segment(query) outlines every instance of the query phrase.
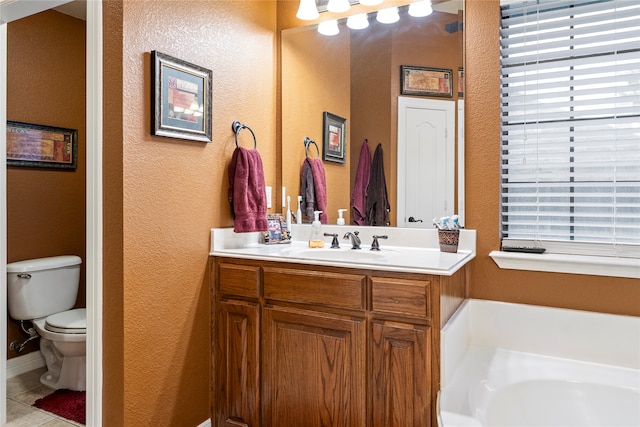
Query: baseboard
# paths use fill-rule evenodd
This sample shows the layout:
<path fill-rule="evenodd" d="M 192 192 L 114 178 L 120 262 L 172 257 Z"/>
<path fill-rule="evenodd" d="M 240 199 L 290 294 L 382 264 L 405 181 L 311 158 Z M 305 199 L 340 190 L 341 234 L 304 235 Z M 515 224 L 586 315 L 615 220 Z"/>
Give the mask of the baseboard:
<path fill-rule="evenodd" d="M 196 427 L 211 427 L 212 423 L 211 425 L 211 419 L 209 419 L 205 421 Z"/>
<path fill-rule="evenodd" d="M 35 351 L 21 356 L 15 357 L 7 360 L 6 366 L 7 378 L 11 378 L 20 375 L 20 374 L 46 366 L 45 360 L 40 351 Z"/>

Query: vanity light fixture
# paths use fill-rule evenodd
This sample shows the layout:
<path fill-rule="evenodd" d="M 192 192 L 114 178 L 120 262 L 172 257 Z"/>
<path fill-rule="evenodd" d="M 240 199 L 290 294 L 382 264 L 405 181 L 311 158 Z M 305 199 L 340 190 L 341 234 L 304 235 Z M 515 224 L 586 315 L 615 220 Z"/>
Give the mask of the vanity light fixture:
<path fill-rule="evenodd" d="M 424 17 L 429 15 L 433 12 L 431 0 L 420 0 L 409 5 L 408 14 L 414 17 Z"/>
<path fill-rule="evenodd" d="M 334 20 L 324 21 L 318 24 L 318 32 L 323 35 L 330 36 L 337 35 L 339 32 L 338 23 L 336 19 L 332 19 Z"/>
<path fill-rule="evenodd" d="M 399 19 L 398 7 L 389 7 L 391 8 L 382 9 L 377 12 L 376 18 L 378 22 L 385 24 L 389 24 L 397 22 L 400 18 Z"/>
<path fill-rule="evenodd" d="M 319 16 L 319 12 L 318 12 L 315 0 L 300 0 L 300 4 L 296 16 L 298 19 L 305 20 L 316 20 Z"/>
<path fill-rule="evenodd" d="M 356 30 L 367 28 L 369 24 L 366 13 L 362 13 L 350 16 L 349 16 L 346 24 L 348 28 Z"/>
<path fill-rule="evenodd" d="M 336 13 L 340 13 L 348 11 L 350 9 L 350 5 L 349 0 L 329 0 L 327 6 L 327 10 L 330 12 Z"/>
<path fill-rule="evenodd" d="M 382 0 L 360 0 L 359 3 L 364 6 L 373 6 L 381 4 L 384 1 Z"/>

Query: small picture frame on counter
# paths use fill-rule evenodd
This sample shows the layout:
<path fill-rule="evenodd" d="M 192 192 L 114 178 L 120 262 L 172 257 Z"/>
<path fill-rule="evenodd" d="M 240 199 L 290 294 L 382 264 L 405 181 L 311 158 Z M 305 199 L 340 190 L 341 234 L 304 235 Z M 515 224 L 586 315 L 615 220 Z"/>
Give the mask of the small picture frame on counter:
<path fill-rule="evenodd" d="M 286 244 L 291 243 L 291 234 L 287 223 L 284 216 L 281 214 L 268 214 L 267 217 L 268 229 L 263 234 L 263 244 Z"/>

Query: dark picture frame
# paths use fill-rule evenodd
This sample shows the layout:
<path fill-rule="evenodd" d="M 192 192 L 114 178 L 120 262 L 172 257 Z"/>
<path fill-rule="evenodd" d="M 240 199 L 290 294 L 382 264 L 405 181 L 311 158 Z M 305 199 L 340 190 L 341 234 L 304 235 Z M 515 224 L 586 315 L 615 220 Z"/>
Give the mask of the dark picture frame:
<path fill-rule="evenodd" d="M 152 135 L 206 142 L 212 142 L 212 71 L 199 66 L 154 50 L 151 54 L 151 74 L 152 78 L 151 99 L 151 131 Z"/>
<path fill-rule="evenodd" d="M 7 166 L 14 167 L 43 168 L 52 169 L 73 170 L 77 169 L 78 133 L 77 129 L 71 129 L 11 121 L 7 121 L 6 150 Z"/>
<path fill-rule="evenodd" d="M 323 160 L 341 163 L 346 163 L 346 152 L 347 134 L 346 119 L 328 112 L 323 112 Z"/>
<path fill-rule="evenodd" d="M 401 65 L 401 95 L 411 95 L 441 97 L 453 97 L 452 85 L 453 81 L 452 76 L 454 72 L 450 69 L 445 69 L 415 66 L 411 66 Z"/>

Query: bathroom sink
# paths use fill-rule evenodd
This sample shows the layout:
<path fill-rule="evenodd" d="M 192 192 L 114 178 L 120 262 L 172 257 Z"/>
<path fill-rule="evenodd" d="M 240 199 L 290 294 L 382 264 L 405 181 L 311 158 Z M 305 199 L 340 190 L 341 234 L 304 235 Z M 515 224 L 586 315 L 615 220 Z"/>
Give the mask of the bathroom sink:
<path fill-rule="evenodd" d="M 336 260 L 348 262 L 350 261 L 367 262 L 365 261 L 375 262 L 383 259 L 385 255 L 381 252 L 377 252 L 366 249 L 356 250 L 346 249 L 315 248 L 317 249 L 308 249 L 287 251 L 286 255 L 288 256 L 306 259 L 327 260 Z"/>

